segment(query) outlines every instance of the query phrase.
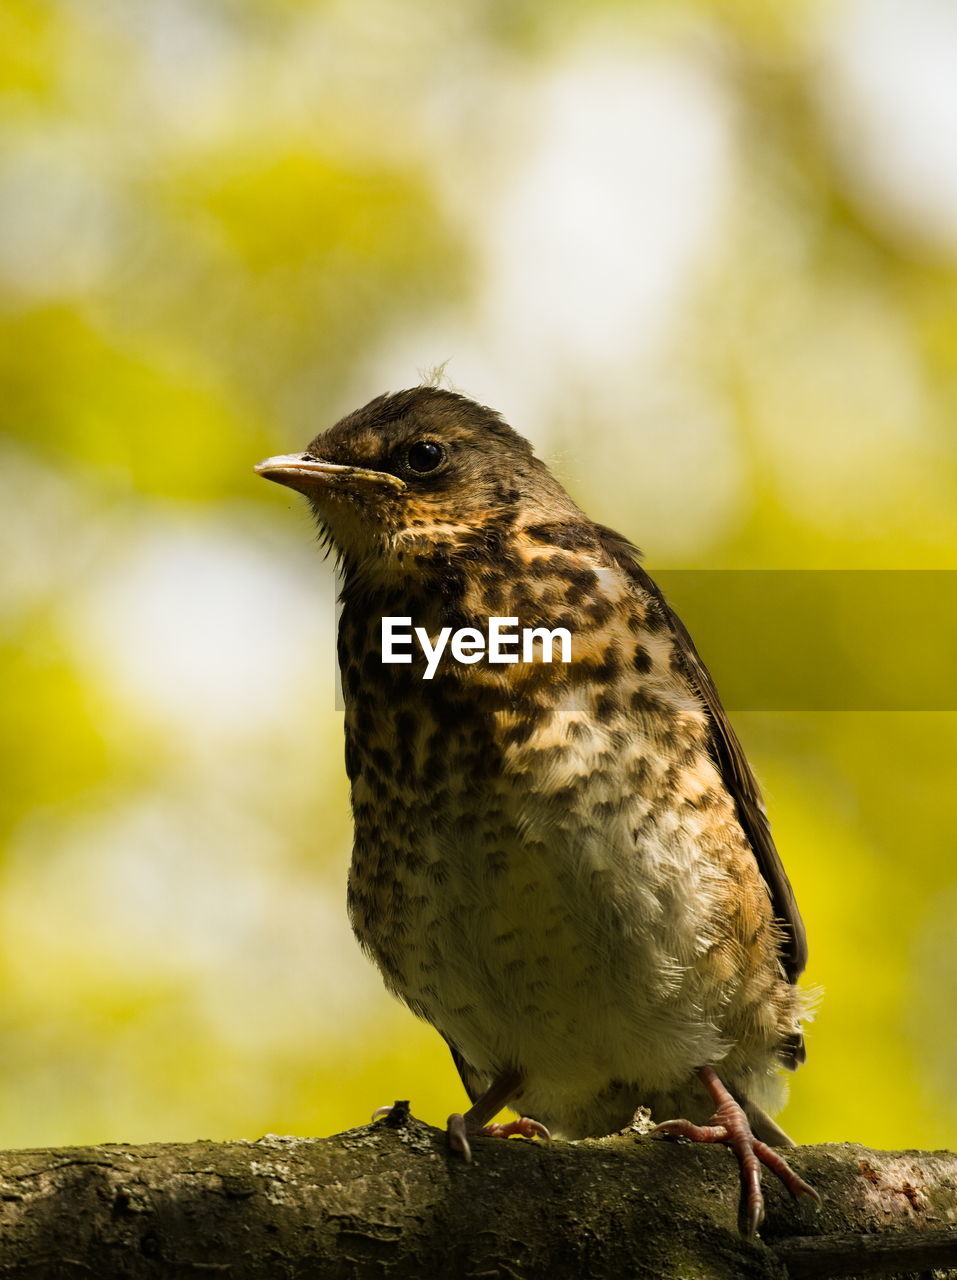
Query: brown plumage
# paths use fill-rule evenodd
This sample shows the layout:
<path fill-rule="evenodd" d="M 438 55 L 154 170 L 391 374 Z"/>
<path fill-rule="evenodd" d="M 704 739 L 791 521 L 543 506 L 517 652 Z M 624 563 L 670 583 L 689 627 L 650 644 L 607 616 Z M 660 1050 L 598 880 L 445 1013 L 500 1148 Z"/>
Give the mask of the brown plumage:
<path fill-rule="evenodd" d="M 446 1038 L 474 1106 L 449 1120 L 451 1143 L 468 1157 L 468 1133 L 480 1131 L 503 1105 L 517 1103 L 530 1115 L 504 1131 L 599 1135 L 624 1127 L 639 1105 L 649 1105 L 667 1133 L 730 1143 L 742 1161 L 744 1229 L 756 1230 L 762 1211 L 756 1163 L 770 1164 L 795 1194 L 814 1195 L 764 1143 L 788 1142 L 765 1111 L 781 1101 L 780 1069 L 803 1062 L 802 998 L 795 984 L 807 961 L 804 928 L 771 835 L 757 783 L 692 641 L 624 538 L 585 516 L 520 436 L 491 411 L 448 391 L 424 387 L 378 398 L 315 439 L 306 452 L 261 463 L 261 474 L 304 492 L 342 565 L 343 581 L 339 652 L 346 707 L 346 756 L 356 828 L 348 904 L 355 932 L 393 991 Z M 444 628 L 486 630 L 491 616 L 517 619 L 519 628 L 567 629 L 571 636 L 571 662 L 545 661 L 541 646 L 514 662 L 440 660 L 429 680 L 422 651 L 413 643 L 408 664 L 382 662 L 382 617 L 406 617 L 434 643 Z"/>

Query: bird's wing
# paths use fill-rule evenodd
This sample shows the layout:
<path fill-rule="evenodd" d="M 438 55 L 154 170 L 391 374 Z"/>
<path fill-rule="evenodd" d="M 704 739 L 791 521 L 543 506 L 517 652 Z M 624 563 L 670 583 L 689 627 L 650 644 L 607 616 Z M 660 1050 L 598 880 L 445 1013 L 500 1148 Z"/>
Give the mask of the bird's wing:
<path fill-rule="evenodd" d="M 636 584 L 655 601 L 677 642 L 677 653 L 687 679 L 703 701 L 710 723 L 710 753 L 736 806 L 738 819 L 752 849 L 770 893 L 774 913 L 784 932 L 781 951 L 781 961 L 789 981 L 795 982 L 807 965 L 806 934 L 793 891 L 774 843 L 759 786 L 724 709 L 713 681 L 684 625 L 667 603 L 660 589 L 637 561 L 638 550 L 618 533 L 602 527 L 600 531 L 603 546 Z M 801 1047 L 794 1047 L 800 1061 Z"/>

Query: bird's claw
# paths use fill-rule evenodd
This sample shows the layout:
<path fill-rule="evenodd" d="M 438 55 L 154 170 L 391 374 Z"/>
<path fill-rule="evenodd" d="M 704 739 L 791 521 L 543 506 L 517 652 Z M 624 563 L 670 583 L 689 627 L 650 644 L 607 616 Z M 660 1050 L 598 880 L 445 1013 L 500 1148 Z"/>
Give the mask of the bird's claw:
<path fill-rule="evenodd" d="M 551 1134 L 547 1127 L 535 1120 L 528 1117 L 521 1117 L 515 1120 L 504 1123 L 492 1123 L 483 1127 L 479 1132 L 485 1136 L 503 1137 L 520 1136 L 528 1139 L 539 1138 L 545 1141 L 551 1141 Z"/>
<path fill-rule="evenodd" d="M 796 1202 L 809 1201 L 817 1211 L 822 1208 L 822 1201 L 818 1192 L 798 1175 L 775 1149 L 752 1136 L 753 1146 L 758 1159 L 780 1179 Z"/>
<path fill-rule="evenodd" d="M 728 1128 L 723 1124 L 717 1124 L 713 1122 L 716 1118 L 706 1125 L 697 1125 L 685 1119 L 674 1119 L 665 1121 L 655 1125 L 649 1136 L 656 1138 L 685 1138 L 690 1141 L 709 1143 L 725 1143 L 728 1138 Z"/>
<path fill-rule="evenodd" d="M 454 1113 L 448 1117 L 447 1126 L 447 1138 L 450 1149 L 460 1154 L 465 1163 L 470 1163 L 472 1159 L 471 1146 L 468 1139 L 467 1124 L 464 1116 L 459 1113 Z"/>
<path fill-rule="evenodd" d="M 696 1142 L 726 1144 L 734 1153 L 739 1163 L 742 1191 L 739 1219 L 742 1233 L 750 1237 L 756 1236 L 765 1216 L 765 1207 L 761 1184 L 761 1165 L 765 1166 L 778 1177 L 796 1201 L 809 1201 L 819 1208 L 822 1202 L 817 1192 L 794 1171 L 780 1153 L 755 1137 L 744 1110 L 721 1083 L 711 1069 L 702 1069 L 701 1078 L 718 1105 L 716 1112 L 705 1125 L 698 1125 L 684 1119 L 669 1120 L 656 1125 L 652 1136 L 683 1138 Z"/>
<path fill-rule="evenodd" d="M 492 1123 L 470 1130 L 466 1118 L 458 1113 L 453 1113 L 449 1118 L 447 1124 L 447 1136 L 450 1149 L 460 1154 L 466 1163 L 471 1162 L 472 1156 L 469 1133 L 480 1136 L 508 1138 L 515 1135 L 530 1139 L 539 1138 L 546 1141 L 551 1141 L 551 1134 L 547 1127 L 535 1120 L 528 1117 L 523 1117 L 504 1123 Z"/>

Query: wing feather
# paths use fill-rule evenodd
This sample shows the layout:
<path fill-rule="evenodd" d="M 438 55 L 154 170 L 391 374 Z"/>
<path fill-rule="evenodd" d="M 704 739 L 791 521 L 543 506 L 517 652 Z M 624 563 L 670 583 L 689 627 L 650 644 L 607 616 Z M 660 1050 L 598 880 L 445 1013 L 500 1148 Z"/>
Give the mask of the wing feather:
<path fill-rule="evenodd" d="M 808 963 L 806 934 L 794 893 L 774 843 L 760 788 L 725 711 L 713 681 L 684 625 L 668 604 L 658 586 L 638 562 L 639 551 L 622 536 L 602 526 L 600 532 L 602 545 L 642 591 L 653 599 L 676 640 L 678 659 L 686 677 L 703 702 L 710 721 L 710 753 L 736 806 L 738 819 L 753 852 L 770 894 L 774 913 L 784 932 L 781 961 L 789 981 L 796 982 Z"/>

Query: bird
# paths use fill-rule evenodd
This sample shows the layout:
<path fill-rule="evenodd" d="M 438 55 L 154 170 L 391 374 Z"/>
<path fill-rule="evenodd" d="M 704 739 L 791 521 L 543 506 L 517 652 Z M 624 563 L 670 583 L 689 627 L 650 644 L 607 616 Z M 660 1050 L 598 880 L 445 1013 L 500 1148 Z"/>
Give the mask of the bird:
<path fill-rule="evenodd" d="M 649 1108 L 659 1137 L 723 1143 L 737 1156 L 741 1185 L 739 1228 L 755 1236 L 763 1219 L 762 1165 L 777 1175 L 795 1198 L 820 1203 L 816 1191 L 792 1169 L 779 1149 L 794 1144 L 770 1116 L 783 1102 L 783 1071 L 802 1064 L 809 999 L 797 983 L 807 961 L 806 931 L 774 841 L 758 784 L 695 644 L 627 538 L 591 519 L 502 415 L 456 391 L 430 384 L 380 395 L 315 437 L 304 452 L 270 457 L 254 470 L 308 498 L 325 551 L 335 553 L 341 583 L 338 643 L 354 836 L 347 907 L 355 934 L 392 993 L 445 1039 L 471 1104 L 448 1118 L 451 1151 L 469 1161 L 476 1135 L 583 1138 L 621 1132 L 641 1106 Z M 497 659 L 477 646 L 492 618 L 532 636 L 531 647 L 503 646 Z M 426 652 L 444 637 L 464 635 L 457 659 L 447 645 L 428 679 Z M 424 644 L 384 645 L 386 625 Z M 545 637 L 569 634 L 568 661 Z M 493 1123 L 506 1106 L 519 1118 Z"/>

